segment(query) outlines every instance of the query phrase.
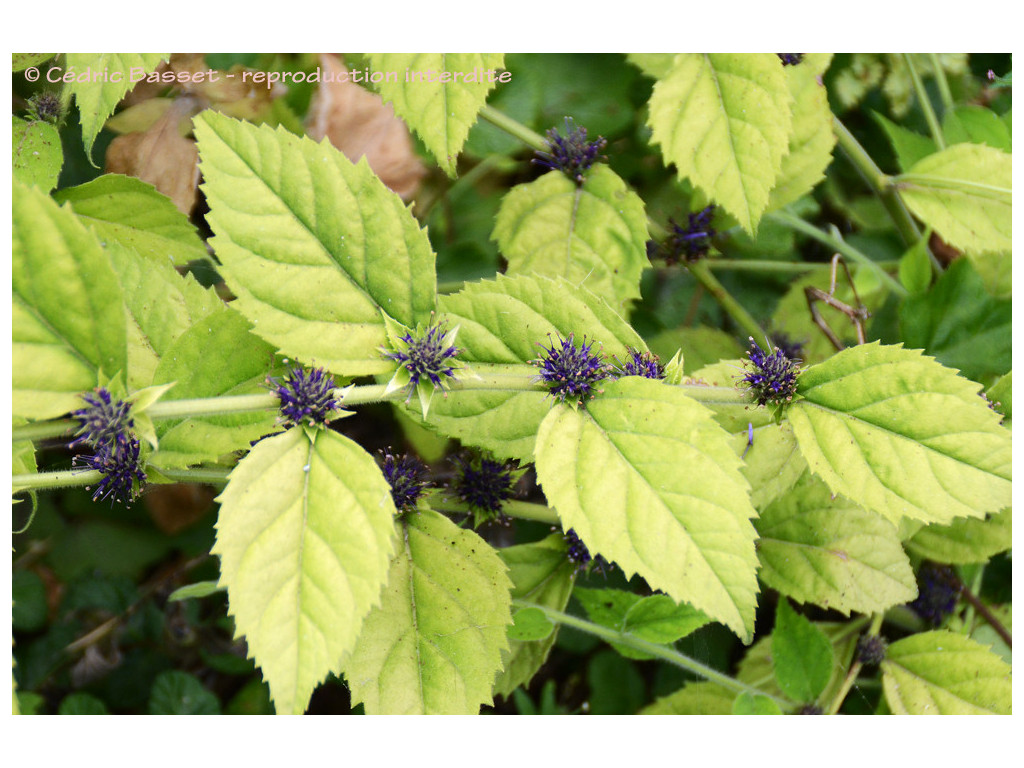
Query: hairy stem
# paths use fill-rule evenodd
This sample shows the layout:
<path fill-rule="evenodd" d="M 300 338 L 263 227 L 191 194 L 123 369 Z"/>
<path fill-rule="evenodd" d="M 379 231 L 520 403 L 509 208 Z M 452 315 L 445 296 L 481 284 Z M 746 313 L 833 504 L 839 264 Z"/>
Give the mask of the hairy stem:
<path fill-rule="evenodd" d="M 793 709 L 793 705 L 784 699 L 778 698 L 705 665 L 667 646 L 655 644 L 627 633 L 599 625 L 578 617 L 541 605 L 522 600 L 514 599 L 512 604 L 520 608 L 534 608 L 543 612 L 548 619 L 555 623 L 573 628 L 611 642 L 644 652 L 738 693 L 745 692 L 768 697 L 776 702 L 784 711 Z"/>
<path fill-rule="evenodd" d="M 798 274 L 816 271 L 827 271 L 831 268 L 831 264 L 827 262 L 804 262 L 746 259 L 707 259 L 707 266 L 713 271 L 742 271 L 756 273 Z M 899 262 L 893 260 L 872 262 L 882 269 L 897 269 Z M 774 214 L 768 214 L 769 218 Z"/>
<path fill-rule="evenodd" d="M 700 259 L 686 264 L 689 271 L 705 289 L 746 333 L 757 339 L 765 338 L 765 332 L 749 313 L 724 287 L 712 273 L 706 259 Z"/>
<path fill-rule="evenodd" d="M 954 102 L 946 74 L 936 53 L 930 53 L 929 56 L 933 71 L 933 75 L 935 79 L 943 105 L 944 111 L 948 112 L 954 108 Z"/>
<path fill-rule="evenodd" d="M 547 505 L 519 500 L 506 500 L 502 506 L 501 513 L 509 517 L 546 523 L 557 526 L 561 524 L 556 510 Z M 441 491 L 436 491 L 431 494 L 428 503 L 431 508 L 440 512 L 464 514 L 472 515 L 474 509 L 467 503 L 446 497 Z"/>

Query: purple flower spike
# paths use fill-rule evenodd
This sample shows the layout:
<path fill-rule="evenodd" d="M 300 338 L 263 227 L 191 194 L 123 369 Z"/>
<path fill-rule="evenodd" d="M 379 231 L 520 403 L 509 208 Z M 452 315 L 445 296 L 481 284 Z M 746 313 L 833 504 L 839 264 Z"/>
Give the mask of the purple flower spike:
<path fill-rule="evenodd" d="M 87 403 L 88 407 L 73 411 L 71 415 L 81 423 L 76 439 L 69 444 L 69 448 L 74 448 L 85 443 L 96 447 L 115 443 L 118 437 L 127 433 L 134 423 L 130 415 L 130 404 L 121 400 L 114 399 L 106 388 L 100 387 L 95 390 L 95 394 L 83 394 L 82 399 Z"/>
<path fill-rule="evenodd" d="M 602 136 L 593 141 L 587 141 L 587 130 L 583 127 L 576 127 L 572 118 L 565 117 L 565 136 L 560 135 L 554 127 L 547 132 L 547 140 L 549 148 L 547 152 L 538 151 L 533 162 L 551 169 L 561 171 L 578 184 L 582 184 L 584 180 L 584 173 L 601 157 L 600 152 L 608 143 Z"/>
<path fill-rule="evenodd" d="M 799 361 L 790 359 L 781 349 L 776 349 L 769 354 L 764 352 L 750 337 L 751 348 L 748 354 L 749 359 L 747 363 L 749 370 L 741 380 L 747 385 L 750 392 L 755 398 L 758 405 L 789 403 L 796 392 L 797 376 L 799 372 Z"/>
<path fill-rule="evenodd" d="M 593 343 L 588 344 L 585 337 L 581 346 L 577 347 L 574 343 L 574 337 L 571 333 L 566 340 L 560 337 L 548 347 L 539 344 L 544 351 L 543 357 L 532 362 L 540 367 L 540 373 L 535 380 L 545 383 L 553 396 L 563 402 L 567 397 L 582 399 L 593 396 L 598 382 L 609 375 L 611 369 L 602 362 L 600 355 L 592 352 Z"/>
<path fill-rule="evenodd" d="M 408 455 L 397 456 L 390 453 L 383 453 L 382 471 L 390 486 L 393 502 L 399 513 L 408 512 L 414 510 L 420 497 L 428 484 L 425 466 L 417 459 Z"/>
<path fill-rule="evenodd" d="M 112 506 L 115 501 L 128 505 L 138 496 L 138 487 L 146 481 L 147 477 L 140 461 L 140 444 L 138 440 L 121 433 L 113 442 L 98 445 L 95 455 L 89 456 L 76 455 L 73 460 L 74 465 L 82 468 L 100 471 L 104 475 L 94 490 L 92 498 L 95 501 L 110 498 Z"/>
<path fill-rule="evenodd" d="M 333 393 L 335 386 L 333 377 L 322 368 L 312 368 L 308 372 L 299 366 L 291 370 L 284 382 L 269 377 L 268 383 L 278 396 L 281 402 L 280 410 L 285 419 L 294 424 L 299 424 L 306 420 L 315 425 L 322 425 L 327 423 L 330 413 L 338 408 Z"/>

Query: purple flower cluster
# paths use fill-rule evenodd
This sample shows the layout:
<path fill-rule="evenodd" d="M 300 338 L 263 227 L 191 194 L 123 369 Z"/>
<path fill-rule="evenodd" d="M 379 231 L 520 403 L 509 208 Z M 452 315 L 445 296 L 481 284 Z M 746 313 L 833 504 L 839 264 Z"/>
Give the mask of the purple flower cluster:
<path fill-rule="evenodd" d="M 420 497 L 428 484 L 426 477 L 426 468 L 419 460 L 406 454 L 399 456 L 394 455 L 388 452 L 382 452 L 382 471 L 391 488 L 392 499 L 397 510 L 401 513 L 414 510 Z"/>
<path fill-rule="evenodd" d="M 877 666 L 885 659 L 887 648 L 887 644 L 885 640 L 878 635 L 862 635 L 858 641 L 856 653 L 857 653 L 857 658 L 864 666 Z"/>
<path fill-rule="evenodd" d="M 609 566 L 608 562 L 600 555 L 593 557 L 586 546 L 573 529 L 571 528 L 563 534 L 563 539 L 567 545 L 567 559 L 576 566 L 577 571 L 585 570 L 590 566 L 601 572 L 605 571 Z"/>
<path fill-rule="evenodd" d="M 796 391 L 797 379 L 800 361 L 791 359 L 780 349 L 776 349 L 770 353 L 766 353 L 750 338 L 751 346 L 746 363 L 749 369 L 742 379 L 759 405 L 772 404 L 780 404 L 791 401 Z"/>
<path fill-rule="evenodd" d="M 486 520 L 499 519 L 504 501 L 513 496 L 513 486 L 516 478 L 514 471 L 508 464 L 484 457 L 476 461 L 469 460 L 462 457 L 456 457 L 452 459 L 458 471 L 450 489 L 453 494 L 480 514 L 476 516 L 478 520 L 477 524 Z"/>
<path fill-rule="evenodd" d="M 281 403 L 280 410 L 285 419 L 293 424 L 300 424 L 305 420 L 314 425 L 323 425 L 327 423 L 330 413 L 338 408 L 333 393 L 335 383 L 333 377 L 322 368 L 312 368 L 308 372 L 300 367 L 296 367 L 289 372 L 283 383 L 273 378 L 268 378 L 268 384 L 278 396 Z"/>
<path fill-rule="evenodd" d="M 629 347 L 627 360 L 617 367 L 620 376 L 636 376 L 654 379 L 665 379 L 664 367 L 657 356 L 649 352 L 642 352 Z"/>
<path fill-rule="evenodd" d="M 917 574 L 919 596 L 908 606 L 924 620 L 937 628 L 955 609 L 960 597 L 960 585 L 951 569 L 947 567 L 929 563 L 924 563 Z"/>
<path fill-rule="evenodd" d="M 583 173 L 601 158 L 600 152 L 608 143 L 602 136 L 593 141 L 587 141 L 587 130 L 583 127 L 576 127 L 572 118 L 565 117 L 565 136 L 560 135 L 554 127 L 547 132 L 549 152 L 538 151 L 533 162 L 555 170 L 561 171 L 578 184 L 582 184 L 584 179 Z"/>
<path fill-rule="evenodd" d="M 72 416 L 81 423 L 77 438 L 68 445 L 71 449 L 84 444 L 93 447 L 94 455 L 76 455 L 73 459 L 73 465 L 78 468 L 99 471 L 104 475 L 92 494 L 93 501 L 110 498 L 111 503 L 118 501 L 127 505 L 137 496 L 139 487 L 147 480 L 140 458 L 140 442 L 131 432 L 134 422 L 130 415 L 130 403 L 113 398 L 106 388 L 100 387 L 92 394 L 85 394 L 81 397 L 89 406 L 72 412 Z"/>
<path fill-rule="evenodd" d="M 29 106 L 29 115 L 35 119 L 53 124 L 60 122 L 64 114 L 64 109 L 60 95 L 53 92 L 47 91 L 38 94 L 30 99 Z"/>
<path fill-rule="evenodd" d="M 385 356 L 400 363 L 408 370 L 410 377 L 409 386 L 411 391 L 415 389 L 422 379 L 427 379 L 437 387 L 443 389 L 443 378 L 454 378 L 454 370 L 446 361 L 459 353 L 459 349 L 446 342 L 447 327 L 441 323 L 430 327 L 422 336 L 415 337 L 409 332 L 401 337 L 407 348 L 396 352 L 386 352 Z"/>
<path fill-rule="evenodd" d="M 776 53 L 784 66 L 794 66 L 802 62 L 805 54 L 801 53 Z"/>
<path fill-rule="evenodd" d="M 699 211 L 689 213 L 686 227 L 676 223 L 673 219 L 669 219 L 670 231 L 669 236 L 665 243 L 666 255 L 666 262 L 670 264 L 682 261 L 692 261 L 706 256 L 716 231 L 712 226 L 715 207 L 712 203 Z"/>
<path fill-rule="evenodd" d="M 567 397 L 583 399 L 592 396 L 598 382 L 609 375 L 610 369 L 602 360 L 600 354 L 592 351 L 593 343 L 587 344 L 585 336 L 583 342 L 579 347 L 574 344 L 574 336 L 570 333 L 566 340 L 559 337 L 548 348 L 538 343 L 544 351 L 543 357 L 532 362 L 540 367 L 540 373 L 535 380 L 545 383 L 553 396 L 563 402 Z"/>

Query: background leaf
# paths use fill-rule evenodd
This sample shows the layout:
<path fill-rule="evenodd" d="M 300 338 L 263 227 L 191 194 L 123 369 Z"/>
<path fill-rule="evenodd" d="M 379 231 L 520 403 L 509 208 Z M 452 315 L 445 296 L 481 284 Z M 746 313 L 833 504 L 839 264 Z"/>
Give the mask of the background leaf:
<path fill-rule="evenodd" d="M 245 635 L 250 655 L 262 669 L 278 713 L 303 713 L 314 688 L 330 672 L 338 672 L 340 658 L 354 647 L 368 611 L 378 603 L 394 545 L 392 517 L 395 513 L 389 486 L 371 456 L 349 438 L 325 429 L 311 437 L 297 426 L 284 433 L 258 442 L 233 471 L 221 496 L 216 543 L 211 551 L 221 557 L 220 585 L 228 589 L 229 611 L 235 619 L 238 635 Z"/>
<path fill-rule="evenodd" d="M 470 74 L 480 69 L 484 71 L 502 69 L 505 55 L 490 53 L 399 53 L 395 54 L 370 54 L 374 69 L 381 72 L 397 72 L 398 82 L 383 81 L 379 85 L 379 90 L 386 102 L 391 102 L 396 112 L 419 136 L 449 177 L 455 177 L 456 159 L 480 110 L 485 104 L 488 93 L 497 83 L 488 81 L 485 73 L 481 82 L 453 82 L 435 82 L 427 82 L 427 71 Z M 423 72 L 423 80 L 406 82 L 407 69 L 410 73 Z"/>
<path fill-rule="evenodd" d="M 44 121 L 28 121 L 12 116 L 13 170 L 14 178 L 28 185 L 35 185 L 47 193 L 56 185 L 64 159 L 60 137 L 56 127 Z"/>
<path fill-rule="evenodd" d="M 266 378 L 274 369 L 274 355 L 272 347 L 251 333 L 248 321 L 228 307 L 223 307 L 200 318 L 165 349 L 153 374 L 154 384 L 176 383 L 169 396 L 175 399 L 211 397 L 226 395 L 267 393 Z M 149 458 L 154 465 L 170 468 L 187 466 L 204 462 L 219 463 L 225 454 L 248 449 L 251 442 L 278 429 L 278 413 L 269 411 L 160 420 L 155 424 L 159 442 L 158 450 Z"/>
<path fill-rule="evenodd" d="M 822 78 L 831 61 L 831 54 L 813 54 L 806 54 L 799 66 L 783 67 L 792 100 L 792 134 L 789 139 L 789 149 L 783 158 L 778 176 L 771 191 L 768 209 L 775 210 L 794 202 L 808 193 L 825 178 L 824 172 L 831 162 L 836 139 L 833 127 L 833 117 Z"/>
<path fill-rule="evenodd" d="M 94 235 L 78 222 L 69 208 L 62 208 L 37 189 L 13 181 L 13 252 L 12 275 L 13 303 L 13 414 L 36 419 L 52 418 L 80 406 L 78 394 L 97 385 L 101 369 L 108 377 L 124 370 L 126 362 L 125 321 L 122 294 L 110 262 Z"/>
<path fill-rule="evenodd" d="M 59 190 L 54 196 L 59 203 L 70 203 L 72 210 L 105 242 L 117 242 L 163 264 L 185 265 L 191 260 L 207 261 L 209 257 L 205 246 L 194 227 L 169 198 L 159 192 L 151 185 L 133 177 L 116 174 L 105 174 L 88 183 Z"/>
<path fill-rule="evenodd" d="M 1012 162 L 1011 155 L 984 145 L 970 144 L 956 144 L 918 161 L 907 173 L 915 175 L 912 180 L 895 177 L 901 196 L 911 211 L 955 248 L 972 255 L 1011 249 L 1011 212 Z"/>
<path fill-rule="evenodd" d="M 569 601 L 576 575 L 575 565 L 566 557 L 566 545 L 560 533 L 554 533 L 537 542 L 506 547 L 497 552 L 508 568 L 513 585 L 511 597 L 562 611 Z M 496 694 L 507 697 L 520 685 L 526 686 L 546 660 L 558 636 L 558 626 L 544 638 L 532 641 L 510 640 L 508 650 L 502 652 L 502 669 L 493 687 Z"/>
<path fill-rule="evenodd" d="M 949 523 L 957 516 L 979 517 L 1010 504 L 1010 435 L 978 394 L 980 387 L 916 351 L 872 343 L 843 350 L 830 359 L 803 372 L 798 381 L 799 398 L 787 411 L 802 452 L 812 470 L 826 481 L 833 493 L 840 494 L 896 523 L 904 516 L 927 522 Z"/>
<path fill-rule="evenodd" d="M 481 704 L 490 703 L 495 674 L 500 670 L 502 651 L 507 650 L 506 626 L 511 622 L 509 588 L 505 567 L 493 549 L 472 531 L 464 530 L 436 512 L 422 508 L 400 522 L 398 552 L 392 560 L 381 606 L 368 616 L 354 651 L 343 664 L 354 703 L 362 701 L 368 714 L 477 714 Z"/>
<path fill-rule="evenodd" d="M 827 637 L 807 619 L 794 611 L 784 596 L 778 602 L 771 646 L 775 676 L 781 689 L 791 700 L 802 703 L 813 703 L 824 690 L 832 674 L 834 661 L 832 647 Z"/>
<path fill-rule="evenodd" d="M 154 681 L 149 700 L 149 713 L 155 715 L 210 715 L 221 714 L 219 702 L 216 696 L 210 691 L 193 675 L 180 671 L 173 670 L 161 673 Z"/>
<path fill-rule="evenodd" d="M 1008 550 L 1012 547 L 1012 510 L 1008 508 L 983 520 L 971 518 L 958 518 L 948 525 L 929 525 L 922 528 L 906 541 L 907 549 L 919 557 L 941 563 L 951 564 L 984 563 L 995 555 Z"/>
<path fill-rule="evenodd" d="M 958 369 L 966 378 L 983 382 L 1010 370 L 1012 363 L 1011 337 L 1012 301 L 1005 299 L 996 299 L 990 295 L 968 259 L 956 259 L 927 293 L 908 297 L 900 308 L 900 327 L 905 344 L 910 347 L 922 348 L 944 365 Z"/>
<path fill-rule="evenodd" d="M 297 137 L 284 130 L 248 124 L 207 111 L 195 120 L 205 182 L 203 188 L 212 210 L 207 217 L 216 235 L 211 242 L 223 266 L 221 272 L 238 297 L 233 306 L 252 321 L 257 333 L 290 356 L 319 364 L 343 376 L 392 371 L 393 363 L 383 358 L 378 348 L 387 342 L 380 309 L 410 328 L 427 320 L 435 302 L 434 257 L 426 235 L 398 197 L 381 183 L 363 160 L 355 166 L 333 147 Z"/>
<path fill-rule="evenodd" d="M 841 497 L 832 498 L 828 488 L 821 481 L 806 475 L 797 486 L 763 509 L 755 524 L 758 534 L 759 577 L 765 585 L 802 603 L 811 603 L 847 614 L 879 612 L 914 599 L 917 593 L 916 581 L 908 559 L 902 548 L 896 528 L 889 522 Z"/>
<path fill-rule="evenodd" d="M 938 630 L 912 635 L 890 644 L 882 667 L 882 683 L 886 701 L 894 714 L 1011 714 L 1011 667 L 983 646 L 962 635 L 944 630 Z"/>
<path fill-rule="evenodd" d="M 660 144 L 666 164 L 674 163 L 681 178 L 686 178 L 734 217 L 747 232 L 755 232 L 761 215 L 768 206 L 769 194 L 779 174 L 783 156 L 787 153 L 792 129 L 791 97 L 783 67 L 773 54 L 688 54 L 676 56 L 672 69 L 656 83 L 650 101 L 648 123 L 652 130 L 654 143 Z"/>
<path fill-rule="evenodd" d="M 74 95 L 79 112 L 86 155 L 91 159 L 93 144 L 105 121 L 113 112 L 119 102 L 132 86 L 129 78 L 141 72 L 147 74 L 156 69 L 160 63 L 169 60 L 169 54 L 149 53 L 138 54 L 128 53 L 66 53 L 66 71 L 70 72 L 74 68 L 78 77 L 88 71 L 95 72 L 123 73 L 121 83 L 88 78 L 83 82 L 73 81 L 66 86 Z"/>
<path fill-rule="evenodd" d="M 552 171 L 531 182 L 514 187 L 503 198 L 492 235 L 508 262 L 508 274 L 531 272 L 548 276 L 562 276 L 574 284 L 586 287 L 609 302 L 614 308 L 640 297 L 639 284 L 641 272 L 649 263 L 646 252 L 648 233 L 643 201 L 606 165 L 597 165 L 590 170 L 583 184 L 578 185 L 561 172 Z"/>
<path fill-rule="evenodd" d="M 541 425 L 537 438 L 537 475 L 549 502 L 558 509 L 564 528 L 573 528 L 590 550 L 616 562 L 628 576 L 638 572 L 653 589 L 661 589 L 677 601 L 685 600 L 745 638 L 752 632 L 757 589 L 752 517 L 757 515 L 749 501 L 749 487 L 739 471 L 739 459 L 729 446 L 727 436 L 712 420 L 711 412 L 676 388 L 650 379 L 631 377 L 609 382 L 601 395 L 579 410 L 556 404 Z"/>

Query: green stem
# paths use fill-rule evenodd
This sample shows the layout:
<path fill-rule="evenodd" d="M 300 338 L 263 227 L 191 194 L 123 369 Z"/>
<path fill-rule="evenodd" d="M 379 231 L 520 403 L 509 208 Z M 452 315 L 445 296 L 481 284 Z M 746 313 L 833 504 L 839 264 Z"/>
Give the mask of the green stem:
<path fill-rule="evenodd" d="M 489 105 L 485 105 L 479 112 L 479 116 L 523 142 L 536 150 L 545 151 L 549 150 L 549 143 L 544 137 L 515 120 Z"/>
<path fill-rule="evenodd" d="M 916 223 L 892 184 L 892 179 L 882 172 L 848 129 L 833 115 L 833 128 L 840 148 L 880 199 L 901 236 L 905 246 L 909 247 L 917 243 L 921 237 L 921 232 Z M 929 248 L 929 255 L 935 272 L 941 272 L 941 266 Z"/>
<path fill-rule="evenodd" d="M 557 526 L 561 524 L 557 512 L 552 508 L 546 505 L 518 500 L 506 500 L 502 507 L 502 513 L 509 517 L 546 523 Z M 464 514 L 473 515 L 473 508 L 467 503 L 449 498 L 439 491 L 435 491 L 430 497 L 428 503 L 431 508 L 440 512 Z"/>
<path fill-rule="evenodd" d="M 514 598 L 513 605 L 520 608 L 534 608 L 543 612 L 548 619 L 555 623 L 573 628 L 600 638 L 608 642 L 625 646 L 646 653 L 738 693 L 746 692 L 767 697 L 775 701 L 784 711 L 793 709 L 793 705 L 788 701 L 771 695 L 705 665 L 667 646 L 655 644 L 627 633 L 608 628 L 548 607 Z"/>
<path fill-rule="evenodd" d="M 927 121 L 933 140 L 940 151 L 946 147 L 941 127 L 926 90 L 913 62 L 912 54 L 902 53 L 903 58 L 909 72 L 919 103 Z"/>
<path fill-rule="evenodd" d="M 18 426 L 12 428 L 12 442 L 25 441 L 38 441 L 46 439 L 61 437 L 70 437 L 77 426 L 79 426 L 77 421 L 70 419 L 57 419 L 50 421 L 33 422 L 29 424 Z"/>
<path fill-rule="evenodd" d="M 916 184 L 928 188 L 945 189 L 1003 202 L 1010 204 L 1012 200 L 1012 190 L 1008 188 L 961 179 L 941 177 L 925 174 L 903 173 L 892 178 L 897 189 L 901 189 L 908 185 Z"/>
<path fill-rule="evenodd" d="M 802 233 L 828 246 L 853 261 L 870 270 L 891 290 L 899 296 L 908 296 L 908 291 L 876 262 L 840 238 L 824 232 L 800 218 L 785 211 L 777 211 L 765 216 L 771 219 Z"/>
<path fill-rule="evenodd" d="M 831 264 L 826 262 L 803 262 L 745 259 L 707 259 L 708 268 L 714 271 L 743 271 L 755 273 L 780 273 L 784 274 L 793 273 L 797 274 L 814 271 L 822 271 L 831 269 Z M 883 269 L 890 268 L 894 269 L 898 267 L 899 262 L 895 260 L 873 262 Z"/>
<path fill-rule="evenodd" d="M 157 471 L 164 476 L 179 483 L 194 483 L 223 486 L 227 484 L 231 469 L 214 467 L 183 469 L 168 469 L 156 467 Z"/>
<path fill-rule="evenodd" d="M 105 475 L 98 470 L 62 470 L 64 471 L 14 475 L 12 477 L 12 490 L 16 492 L 22 490 L 52 489 L 66 487 L 80 487 L 101 481 Z"/>
<path fill-rule="evenodd" d="M 863 666 L 862 662 L 857 658 L 854 659 L 843 682 L 826 711 L 826 714 L 833 715 L 837 714 L 861 670 Z M 883 614 L 879 613 L 873 615 L 871 625 L 867 631 L 868 636 L 878 634 L 883 620 Z"/>
<path fill-rule="evenodd" d="M 706 259 L 700 259 L 686 264 L 689 271 L 697 280 L 716 300 L 721 306 L 745 332 L 760 342 L 766 335 L 761 327 L 747 311 L 724 287 L 712 273 Z"/>
<path fill-rule="evenodd" d="M 934 77 L 938 87 L 943 106 L 945 112 L 951 111 L 954 107 L 954 102 L 951 90 L 944 70 L 936 53 L 928 54 L 932 65 Z"/>

